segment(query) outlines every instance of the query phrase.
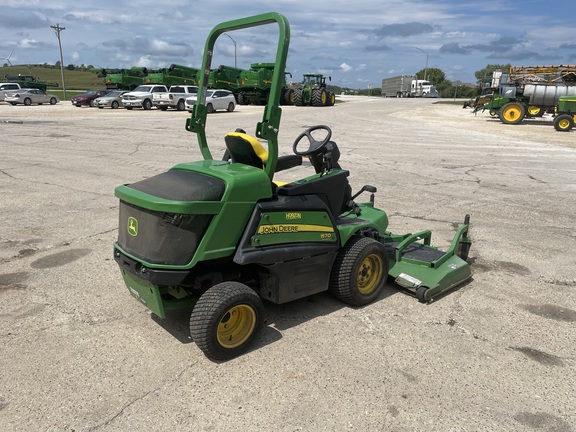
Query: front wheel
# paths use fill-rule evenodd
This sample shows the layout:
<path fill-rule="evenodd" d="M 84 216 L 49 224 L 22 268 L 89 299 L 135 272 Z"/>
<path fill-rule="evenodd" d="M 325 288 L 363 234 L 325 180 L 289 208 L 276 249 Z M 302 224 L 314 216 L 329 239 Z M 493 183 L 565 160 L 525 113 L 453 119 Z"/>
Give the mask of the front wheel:
<path fill-rule="evenodd" d="M 57 103 L 57 99 L 54 97 L 53 96 L 50 100 L 50 104 L 53 105 L 55 105 Z"/>
<path fill-rule="evenodd" d="M 566 132 L 570 131 L 574 126 L 574 119 L 571 115 L 565 114 L 561 114 L 563 115 L 558 115 L 554 120 L 554 127 L 557 131 Z"/>
<path fill-rule="evenodd" d="M 250 288 L 240 282 L 223 282 L 212 287 L 203 294 L 194 307 L 190 320 L 190 332 L 193 340 L 210 360 L 227 360 L 235 357 L 247 351 L 263 321 L 263 305 L 259 296 Z"/>
<path fill-rule="evenodd" d="M 525 110 L 524 106 L 519 103 L 515 102 L 509 102 L 502 106 L 499 115 L 502 123 L 507 124 L 516 124 L 521 123 L 525 116 Z"/>
<path fill-rule="evenodd" d="M 177 111 L 181 111 L 185 110 L 185 102 L 182 98 L 181 100 L 179 100 L 176 107 Z"/>
<path fill-rule="evenodd" d="M 117 109 L 119 106 L 119 102 L 117 101 L 113 101 L 111 105 L 112 110 L 113 109 Z"/>
<path fill-rule="evenodd" d="M 371 238 L 362 236 L 353 236 L 339 253 L 332 269 L 329 287 L 330 292 L 342 301 L 355 306 L 361 306 L 370 303 L 379 297 L 384 288 L 388 273 L 388 261 L 384 246 L 379 242 Z"/>
<path fill-rule="evenodd" d="M 208 104 L 207 107 L 207 113 L 213 113 L 215 111 L 214 108 L 212 104 Z"/>
<path fill-rule="evenodd" d="M 142 108 L 145 110 L 150 110 L 152 107 L 152 102 L 148 99 L 144 99 L 144 101 L 142 103 Z"/>

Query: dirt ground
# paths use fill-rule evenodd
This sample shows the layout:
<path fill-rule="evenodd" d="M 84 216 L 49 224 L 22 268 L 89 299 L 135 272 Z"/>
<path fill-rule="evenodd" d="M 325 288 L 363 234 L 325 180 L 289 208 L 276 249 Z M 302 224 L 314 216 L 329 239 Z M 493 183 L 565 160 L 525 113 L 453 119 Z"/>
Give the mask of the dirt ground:
<path fill-rule="evenodd" d="M 377 187 L 376 205 L 389 213 L 391 231 L 401 233 L 432 229 L 432 244 L 445 248 L 467 212 L 471 214 L 473 244 L 470 254 L 474 279 L 429 304 L 422 304 L 390 282 L 379 300 L 363 308 L 350 308 L 325 293 L 281 306 L 266 303 L 267 322 L 251 352 L 225 363 L 210 362 L 188 337 L 189 310 L 176 311 L 160 321 L 129 295 L 111 254 L 117 234 L 118 204 L 113 188 L 163 172 L 175 164 L 201 159 L 195 136 L 183 128 L 188 112 L 105 110 L 72 107 L 70 103 L 33 107 L 0 105 L 0 431 L 220 431 L 225 430 L 286 431 L 576 431 L 576 222 L 576 132 L 556 133 L 549 116 L 512 126 L 460 106 L 434 104 L 435 100 L 350 98 L 330 108 L 284 107 L 280 136 L 281 154 L 291 154 L 292 141 L 306 126 L 328 124 L 341 151 L 341 165 L 350 171 L 353 191 L 368 183 Z M 240 126 L 252 134 L 263 107 L 241 106 L 234 113 L 218 112 L 208 117 L 207 134 L 215 158 L 224 151 L 224 134 Z M 281 173 L 286 182 L 311 174 L 312 168 L 303 166 Z"/>

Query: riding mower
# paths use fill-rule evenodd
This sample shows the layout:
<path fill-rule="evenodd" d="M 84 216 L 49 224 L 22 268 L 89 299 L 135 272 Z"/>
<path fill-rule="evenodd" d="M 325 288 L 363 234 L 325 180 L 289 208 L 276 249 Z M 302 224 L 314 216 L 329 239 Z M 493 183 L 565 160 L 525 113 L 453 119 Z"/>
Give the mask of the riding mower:
<path fill-rule="evenodd" d="M 193 306 L 190 321 L 191 338 L 210 360 L 220 361 L 230 359 L 249 349 L 263 323 L 264 301 L 282 304 L 327 290 L 352 306 L 363 306 L 379 298 L 389 276 L 424 303 L 468 279 L 472 274 L 466 260 L 471 243 L 468 216 L 458 229 L 447 251 L 443 252 L 430 245 L 431 231 L 400 235 L 389 233 L 387 214 L 374 206 L 375 187 L 366 185 L 353 195 L 348 180 L 349 172 L 339 166 L 340 153 L 329 127 L 321 125 L 306 129 L 293 143 L 294 155 L 278 157 L 278 136 L 281 114 L 279 105 L 289 43 L 289 24 L 285 17 L 275 12 L 218 24 L 211 32 L 205 46 L 198 100 L 186 125 L 187 130 L 196 134 L 203 160 L 180 164 L 163 173 L 137 182 L 116 187 L 115 194 L 120 200 L 118 241 L 114 244 L 114 256 L 130 293 L 161 319 L 169 309 Z M 225 142 L 230 159 L 214 160 L 208 146 L 205 131 L 207 117 L 206 90 L 215 40 L 224 33 L 271 23 L 278 23 L 279 37 L 272 89 L 261 121 L 256 125 L 256 138 L 241 131 L 228 133 Z M 305 178 L 288 183 L 274 182 L 275 172 L 301 164 L 304 156 L 316 172 Z M 357 202 L 357 197 L 366 192 L 371 193 L 368 202 Z M 261 143 L 267 141 L 267 150 Z"/>

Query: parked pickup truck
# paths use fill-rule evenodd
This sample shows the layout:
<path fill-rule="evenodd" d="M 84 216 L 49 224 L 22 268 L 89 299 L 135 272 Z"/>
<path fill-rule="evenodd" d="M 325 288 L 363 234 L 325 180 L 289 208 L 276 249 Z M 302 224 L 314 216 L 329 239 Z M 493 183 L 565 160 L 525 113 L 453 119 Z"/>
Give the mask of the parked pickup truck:
<path fill-rule="evenodd" d="M 169 91 L 165 93 L 161 92 L 154 93 L 153 98 L 153 105 L 164 111 L 171 107 L 181 111 L 185 110 L 185 102 L 186 98 L 192 95 L 196 95 L 198 91 L 198 87 L 185 85 L 175 85 L 170 87 Z"/>
<path fill-rule="evenodd" d="M 151 85 L 141 85 L 132 91 L 124 94 L 122 97 L 123 106 L 129 111 L 135 107 L 140 107 L 146 110 L 150 110 L 153 105 L 153 94 L 164 92 L 164 93 L 168 92 L 167 87 L 164 85 L 149 84 Z"/>
<path fill-rule="evenodd" d="M 17 83 L 12 83 L 2 82 L 4 83 L 0 83 L 0 101 L 4 101 L 6 94 L 9 93 L 22 89 L 21 85 Z"/>

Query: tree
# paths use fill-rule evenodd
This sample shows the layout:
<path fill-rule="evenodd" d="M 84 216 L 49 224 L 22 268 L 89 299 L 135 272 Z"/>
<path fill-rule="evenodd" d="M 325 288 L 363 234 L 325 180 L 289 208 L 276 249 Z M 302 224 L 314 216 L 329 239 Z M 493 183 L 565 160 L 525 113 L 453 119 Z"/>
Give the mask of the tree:
<path fill-rule="evenodd" d="M 437 87 L 441 83 L 445 81 L 446 79 L 445 73 L 441 70 L 437 68 L 429 68 L 427 69 L 422 69 L 416 73 L 417 79 L 423 80 L 425 75 L 427 80 L 429 81 Z"/>
<path fill-rule="evenodd" d="M 66 69 L 70 71 L 74 71 L 76 68 L 74 64 L 68 64 L 70 65 L 66 66 Z"/>
<path fill-rule="evenodd" d="M 510 64 L 489 64 L 484 68 L 480 70 L 475 72 L 475 76 L 480 89 L 481 90 L 486 87 L 490 86 L 491 81 L 493 72 L 497 69 L 499 69 L 504 73 L 509 73 L 511 66 Z"/>

